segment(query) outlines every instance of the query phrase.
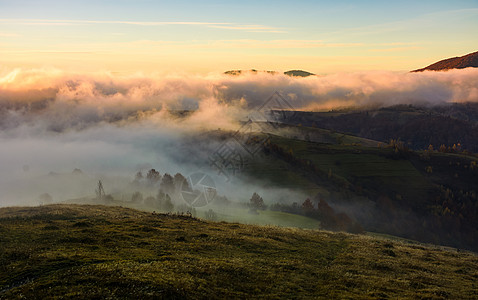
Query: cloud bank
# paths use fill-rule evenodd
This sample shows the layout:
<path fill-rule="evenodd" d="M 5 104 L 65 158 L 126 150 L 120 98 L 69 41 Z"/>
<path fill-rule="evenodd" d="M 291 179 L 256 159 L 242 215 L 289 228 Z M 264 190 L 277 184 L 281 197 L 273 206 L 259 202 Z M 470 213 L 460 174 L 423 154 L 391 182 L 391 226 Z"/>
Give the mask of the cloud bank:
<path fill-rule="evenodd" d="M 42 126 L 47 130 L 59 132 L 68 129 L 83 129 L 98 123 L 117 123 L 149 120 L 164 126 L 181 123 L 182 127 L 208 129 L 220 127 L 231 128 L 243 111 L 259 107 L 274 91 L 279 91 L 298 110 L 320 110 L 354 106 L 386 106 L 398 104 L 441 104 L 449 102 L 478 102 L 478 68 L 442 72 L 404 73 L 386 72 L 363 72 L 299 78 L 263 72 L 244 74 L 240 76 L 217 75 L 199 76 L 192 75 L 150 76 L 139 75 L 126 77 L 106 73 L 98 74 L 70 74 L 55 70 L 24 70 L 18 69 L 0 74 L 0 109 L 2 130 L 26 125 Z M 171 111 L 191 110 L 187 118 L 175 118 Z"/>
<path fill-rule="evenodd" d="M 95 179 L 108 178 L 105 185 L 111 190 L 119 189 L 132 179 L 135 173 L 146 166 L 157 168 L 162 173 L 180 172 L 186 175 L 197 170 L 208 160 L 196 150 L 214 147 L 204 132 L 219 129 L 236 130 L 251 111 L 257 108 L 276 91 L 280 92 L 294 108 L 302 110 L 322 110 L 354 106 L 386 106 L 398 104 L 420 104 L 433 105 L 451 102 L 478 102 L 478 69 L 453 70 L 445 72 L 403 73 L 387 72 L 364 72 L 300 78 L 262 72 L 234 76 L 213 74 L 204 76 L 194 75 L 149 75 L 120 76 L 108 73 L 74 74 L 53 69 L 25 70 L 0 70 L 0 192 L 0 206 L 21 203 L 32 203 L 41 193 L 49 192 L 56 201 L 93 194 Z M 74 168 L 79 168 L 91 176 L 74 186 L 75 179 L 62 182 L 56 177 L 45 177 L 48 173 L 70 174 Z"/>

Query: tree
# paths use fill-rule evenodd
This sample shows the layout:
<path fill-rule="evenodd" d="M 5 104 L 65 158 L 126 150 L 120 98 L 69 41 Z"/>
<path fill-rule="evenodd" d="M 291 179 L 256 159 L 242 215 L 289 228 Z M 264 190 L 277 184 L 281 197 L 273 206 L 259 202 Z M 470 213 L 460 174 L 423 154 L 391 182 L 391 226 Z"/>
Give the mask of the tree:
<path fill-rule="evenodd" d="M 215 221 L 217 218 L 217 214 L 211 209 L 209 209 L 209 210 L 205 212 L 205 217 L 208 221 L 209 220 Z"/>
<path fill-rule="evenodd" d="M 321 199 L 320 200 L 318 204 L 318 214 L 320 218 L 321 224 L 321 226 L 325 229 L 331 230 L 335 230 L 337 227 L 337 222 L 334 210 L 333 210 L 325 200 Z"/>
<path fill-rule="evenodd" d="M 314 205 L 310 199 L 311 198 L 307 198 L 303 203 L 302 205 L 302 209 L 307 212 L 308 211 L 313 211 L 314 209 Z"/>
<path fill-rule="evenodd" d="M 139 184 L 144 178 L 144 177 L 141 171 L 138 171 L 135 175 L 135 177 L 133 183 L 135 184 Z"/>
<path fill-rule="evenodd" d="M 263 198 L 258 195 L 258 194 L 254 192 L 250 200 L 250 205 L 252 209 L 256 209 L 265 210 L 266 206 L 265 206 Z"/>
<path fill-rule="evenodd" d="M 100 202 L 104 201 L 105 193 L 103 185 L 101 180 L 99 180 L 98 183 L 98 188 L 96 190 L 97 200 Z"/>
<path fill-rule="evenodd" d="M 160 188 L 164 193 L 172 195 L 175 191 L 174 179 L 173 178 L 170 174 L 166 173 L 165 173 L 160 184 Z"/>
<path fill-rule="evenodd" d="M 314 204 L 309 197 L 302 203 L 301 212 L 301 213 L 309 217 L 317 218 L 318 216 L 318 212 L 315 210 L 314 205 Z"/>
<path fill-rule="evenodd" d="M 156 199 L 160 202 L 164 200 L 165 194 L 160 188 L 156 197 Z"/>
<path fill-rule="evenodd" d="M 185 177 L 180 173 L 176 173 L 174 176 L 173 180 L 174 186 L 178 188 L 188 183 Z"/>
<path fill-rule="evenodd" d="M 134 203 L 142 203 L 143 201 L 143 196 L 141 192 L 137 191 L 133 193 L 131 200 Z"/>
<path fill-rule="evenodd" d="M 160 189 L 157 196 L 157 201 L 159 209 L 163 211 L 171 212 L 174 208 L 174 206 L 169 195 L 165 193 L 164 193 L 162 189 Z"/>
<path fill-rule="evenodd" d="M 298 203 L 297 202 L 293 202 L 291 206 L 289 211 L 288 212 L 296 214 L 300 214 L 300 208 Z"/>
<path fill-rule="evenodd" d="M 169 195 L 167 194 L 166 193 L 163 202 L 161 204 L 161 210 L 164 211 L 168 212 L 172 212 L 174 208 L 174 206 Z"/>
<path fill-rule="evenodd" d="M 150 169 L 148 172 L 146 177 L 148 181 L 151 185 L 155 185 L 161 180 L 161 176 L 159 172 L 154 169 Z"/>

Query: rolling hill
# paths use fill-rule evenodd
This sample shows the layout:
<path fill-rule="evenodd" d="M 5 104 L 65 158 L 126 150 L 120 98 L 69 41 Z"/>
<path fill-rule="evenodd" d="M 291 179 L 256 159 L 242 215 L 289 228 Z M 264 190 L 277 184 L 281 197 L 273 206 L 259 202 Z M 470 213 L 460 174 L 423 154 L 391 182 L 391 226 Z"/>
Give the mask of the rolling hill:
<path fill-rule="evenodd" d="M 256 156 L 244 171 L 244 180 L 272 187 L 287 188 L 301 192 L 309 196 L 316 208 L 321 199 L 326 201 L 336 212 L 345 214 L 363 226 L 366 231 L 378 232 L 395 235 L 420 241 L 469 249 L 478 251 L 478 242 L 475 238 L 478 226 L 478 176 L 477 157 L 452 149 L 432 149 L 417 151 L 409 150 L 404 143 L 395 140 L 390 143 L 381 143 L 340 133 L 302 126 L 295 129 L 303 131 L 302 136 L 293 130 L 293 136 L 283 136 L 270 134 L 261 154 Z M 289 203 L 296 201 L 299 206 L 307 199 L 288 199 Z M 278 210 L 289 212 L 295 210 L 290 207 L 283 207 Z M 268 199 L 270 203 L 280 202 L 279 199 Z"/>
<path fill-rule="evenodd" d="M 462 148 L 474 152 L 478 152 L 478 103 L 454 103 L 433 106 L 407 105 L 400 105 L 378 108 L 339 110 L 327 112 L 284 112 L 285 116 L 282 121 L 289 124 L 321 128 L 382 142 L 388 143 L 392 139 L 400 139 L 410 148 L 417 150 L 427 149 L 430 144 L 438 149 L 442 144 L 448 147 L 460 144 Z"/>
<path fill-rule="evenodd" d="M 179 215 L 155 214 L 125 208 L 87 205 L 50 205 L 38 207 L 0 208 L 0 299 L 23 298 L 37 299 L 54 298 L 218 299 L 223 298 L 347 298 L 382 299 L 386 298 L 477 299 L 478 257 L 473 253 L 421 244 L 411 241 L 314 230 L 253 226 L 234 223 L 214 222 Z"/>
<path fill-rule="evenodd" d="M 321 228 L 333 230 L 349 230 L 341 226 L 325 226 L 319 207 L 322 199 L 338 214 L 345 214 L 342 219 L 357 221 L 366 231 L 383 233 L 426 242 L 478 251 L 478 188 L 478 156 L 466 151 L 468 147 L 450 144 L 442 147 L 439 143 L 429 147 L 428 141 L 423 141 L 423 148 L 416 148 L 400 135 L 376 140 L 345 133 L 333 128 L 357 124 L 357 130 L 369 128 L 386 133 L 386 128 L 402 129 L 412 118 L 424 124 L 443 113 L 438 107 L 434 113 L 408 106 L 382 109 L 367 112 L 343 111 L 322 113 L 306 112 L 291 112 L 293 116 L 285 116 L 288 121 L 298 125 L 286 124 L 277 125 L 271 133 L 257 133 L 239 139 L 252 143 L 265 141 L 253 158 L 245 154 L 241 157 L 247 161 L 242 172 L 235 175 L 243 182 L 265 189 L 285 189 L 295 193 L 291 195 L 262 195 L 271 210 L 310 216 L 321 221 Z M 468 126 L 474 122 L 473 114 L 460 114 L 467 109 L 465 105 L 446 111 L 454 116 L 440 118 L 454 123 L 459 118 L 469 118 Z M 193 138 L 192 144 L 199 144 L 200 139 L 226 141 L 228 134 L 224 131 L 215 131 Z M 419 136 L 424 132 L 433 133 L 433 127 L 422 126 L 408 131 Z M 307 212 L 301 207 L 308 197 L 313 203 L 314 211 Z M 453 127 L 446 127 L 442 133 L 454 134 Z M 374 118 L 377 126 L 373 126 L 366 121 Z M 215 149 L 203 149 L 205 154 L 211 153 Z M 473 130 L 462 130 L 466 134 L 473 134 Z M 439 125 L 444 126 L 446 122 L 441 121 Z"/>

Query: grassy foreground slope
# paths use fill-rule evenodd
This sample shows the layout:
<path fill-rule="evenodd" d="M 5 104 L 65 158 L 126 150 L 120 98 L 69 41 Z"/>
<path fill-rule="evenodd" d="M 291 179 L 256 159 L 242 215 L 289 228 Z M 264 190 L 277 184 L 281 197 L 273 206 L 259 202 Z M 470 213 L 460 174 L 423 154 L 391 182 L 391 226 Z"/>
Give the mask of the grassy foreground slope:
<path fill-rule="evenodd" d="M 126 208 L 85 205 L 52 205 L 32 208 L 0 208 L 0 298 L 21 298 L 40 299 L 49 297 L 90 298 L 219 298 L 255 297 L 260 298 L 292 298 L 299 297 L 373 299 L 394 298 L 398 297 L 440 299 L 476 299 L 478 295 L 478 256 L 472 253 L 370 237 L 321 231 L 266 227 L 220 222 L 209 222 L 183 216 L 158 215 Z"/>

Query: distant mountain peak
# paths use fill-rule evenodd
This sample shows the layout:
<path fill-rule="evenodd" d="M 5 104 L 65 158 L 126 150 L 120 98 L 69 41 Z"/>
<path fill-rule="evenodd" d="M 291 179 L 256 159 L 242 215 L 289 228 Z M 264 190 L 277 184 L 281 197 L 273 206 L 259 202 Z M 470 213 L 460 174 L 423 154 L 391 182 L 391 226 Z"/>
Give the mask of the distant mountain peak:
<path fill-rule="evenodd" d="M 250 69 L 252 70 L 230 70 L 223 73 L 227 75 L 238 76 L 243 74 L 252 73 L 252 74 L 263 73 L 276 74 L 279 72 L 273 71 L 259 71 L 255 69 Z"/>
<path fill-rule="evenodd" d="M 306 71 L 300 70 L 292 70 L 284 72 L 285 75 L 299 77 L 306 77 L 316 75 L 314 74 Z"/>
<path fill-rule="evenodd" d="M 230 70 L 223 73 L 227 75 L 237 76 L 249 73 L 255 74 L 260 73 L 268 73 L 273 75 L 280 74 L 279 72 L 275 71 L 259 71 L 255 69 L 250 69 L 252 70 Z M 292 70 L 284 72 L 285 75 L 297 77 L 306 77 L 316 75 L 314 74 L 306 71 L 300 70 Z"/>
<path fill-rule="evenodd" d="M 428 66 L 424 68 L 411 71 L 412 72 L 421 72 L 426 70 L 439 71 L 453 69 L 461 69 L 471 67 L 478 67 L 478 51 L 473 53 L 472 53 L 459 57 L 455 57 L 442 60 Z"/>

